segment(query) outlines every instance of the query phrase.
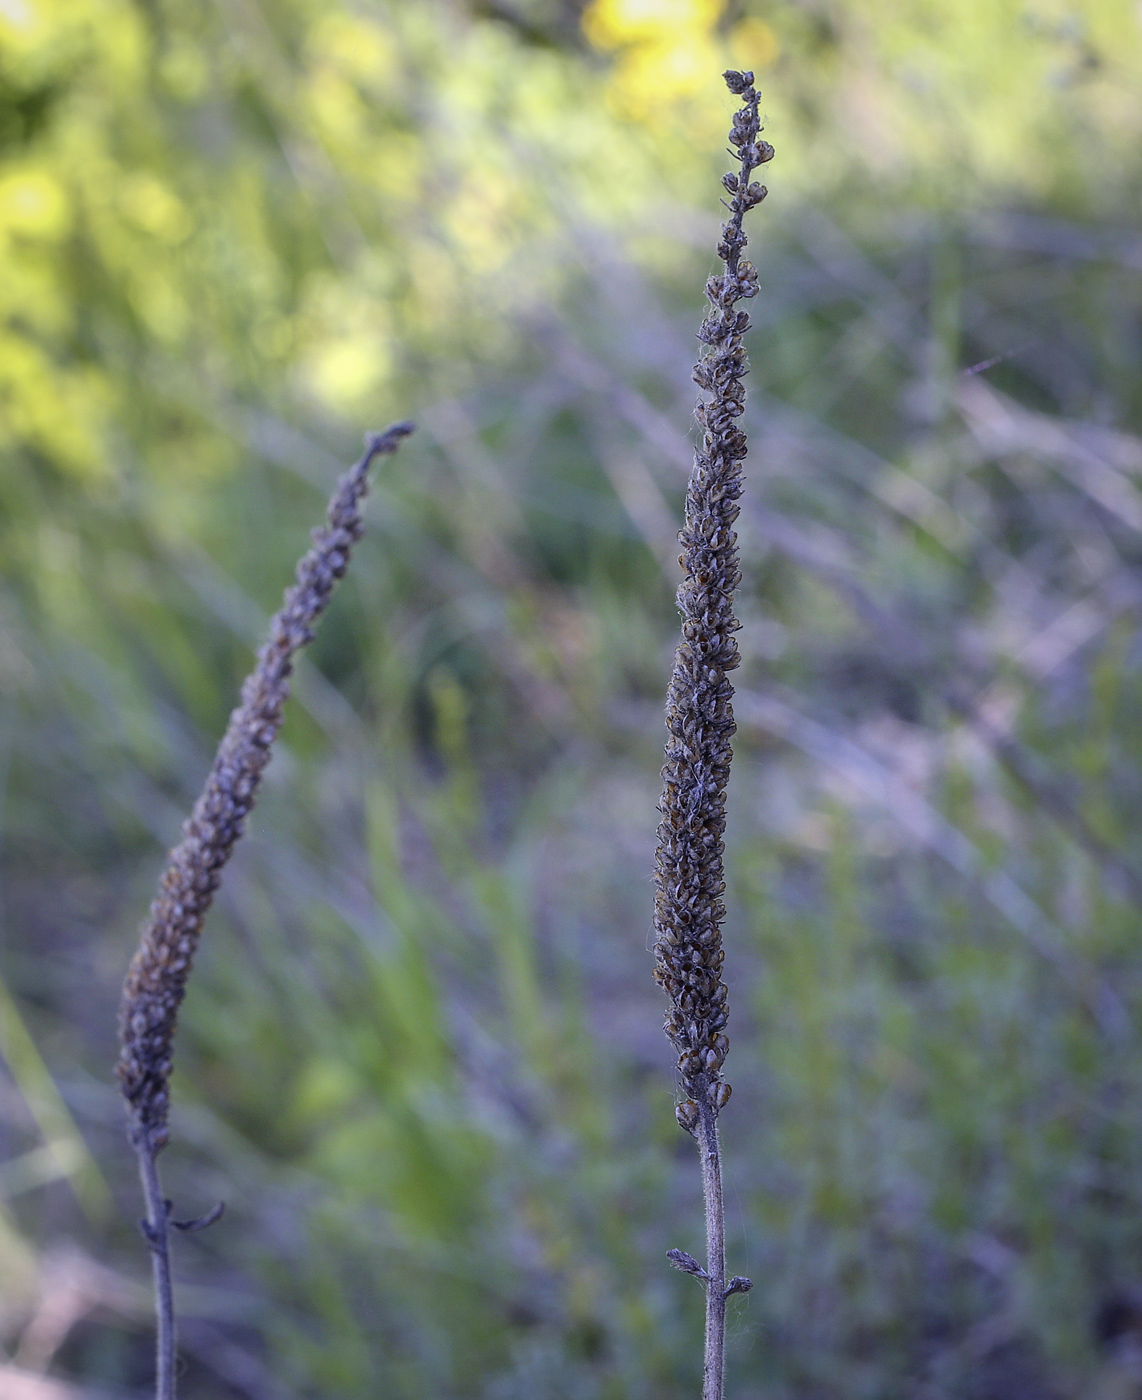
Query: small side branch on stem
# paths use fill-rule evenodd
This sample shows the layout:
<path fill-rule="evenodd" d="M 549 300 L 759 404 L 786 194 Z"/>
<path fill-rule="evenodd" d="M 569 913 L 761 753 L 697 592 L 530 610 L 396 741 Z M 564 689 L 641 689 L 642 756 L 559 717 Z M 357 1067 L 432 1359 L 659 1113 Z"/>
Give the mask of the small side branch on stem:
<path fill-rule="evenodd" d="M 707 1241 L 706 1322 L 702 1400 L 721 1400 L 724 1390 L 726 1289 L 724 1210 L 720 1154 L 716 1122 L 716 1110 L 709 1103 L 699 1106 L 699 1129 L 698 1144 L 701 1162 Z"/>
<path fill-rule="evenodd" d="M 135 1142 L 147 1215 L 140 1224 L 151 1252 L 156 1311 L 156 1357 L 155 1400 L 174 1400 L 176 1344 L 169 1229 L 170 1202 L 163 1197 L 155 1149 L 145 1135 L 141 1134 Z"/>

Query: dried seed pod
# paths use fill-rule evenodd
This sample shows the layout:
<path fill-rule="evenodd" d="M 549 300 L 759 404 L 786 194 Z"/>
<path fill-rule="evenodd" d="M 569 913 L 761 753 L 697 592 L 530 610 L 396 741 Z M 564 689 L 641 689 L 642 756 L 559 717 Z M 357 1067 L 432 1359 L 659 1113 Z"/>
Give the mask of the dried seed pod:
<path fill-rule="evenodd" d="M 694 1134 L 698 1124 L 699 1114 L 698 1105 L 691 1100 L 686 1100 L 676 1106 L 675 1112 L 679 1125 L 687 1132 Z"/>
<path fill-rule="evenodd" d="M 723 1108 L 730 1098 L 732 1093 L 732 1087 L 725 1080 L 717 1083 L 711 1083 L 707 1090 L 707 1098 L 717 1111 Z"/>

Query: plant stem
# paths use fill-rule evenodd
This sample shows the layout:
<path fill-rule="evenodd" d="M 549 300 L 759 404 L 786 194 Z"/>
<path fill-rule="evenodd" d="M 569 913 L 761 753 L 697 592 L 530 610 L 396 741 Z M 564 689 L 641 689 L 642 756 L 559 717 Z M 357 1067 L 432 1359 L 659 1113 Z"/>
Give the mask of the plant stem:
<path fill-rule="evenodd" d="M 726 1283 L 724 1210 L 719 1143 L 716 1124 L 716 1111 L 704 1097 L 699 1103 L 698 1144 L 700 1153 L 707 1235 L 705 1352 L 702 1400 L 723 1400 L 724 1384 Z"/>
<path fill-rule="evenodd" d="M 724 918 L 726 797 L 735 728 L 729 675 L 739 663 L 733 600 L 741 575 L 736 531 L 748 442 L 737 422 L 744 411 L 747 360 L 742 339 L 751 322 L 737 304 L 758 294 L 758 272 L 741 254 L 747 244 L 742 218 L 766 197 L 765 187 L 750 179 L 752 171 L 772 159 L 774 148 L 760 138 L 759 102 L 752 72 L 727 71 L 723 76 L 730 91 L 742 98 L 728 138 L 738 152 L 740 170 L 723 176 L 723 188 L 732 196 L 717 251 L 726 271 L 707 279 L 706 296 L 711 307 L 697 334 L 706 348 L 695 365 L 694 380 L 711 397 L 699 399 L 695 416 L 703 428 L 687 490 L 680 561 L 684 576 L 676 598 L 683 623 L 667 693 L 667 737 L 655 867 L 655 977 L 670 999 L 664 1030 L 676 1050 L 683 1097 L 674 1110 L 680 1126 L 696 1138 L 700 1156 L 707 1231 L 707 1269 L 682 1250 L 667 1251 L 671 1265 L 703 1281 L 707 1291 L 703 1400 L 723 1400 L 726 1298 L 753 1286 L 747 1277 L 726 1280 L 724 1216 L 717 1117 L 732 1095 L 722 1072 L 728 1049 L 728 1013 L 721 928 Z"/>
<path fill-rule="evenodd" d="M 162 1193 L 155 1151 L 146 1137 L 141 1135 L 136 1147 L 146 1207 L 145 1232 L 151 1252 L 156 1308 L 156 1367 L 155 1400 L 175 1400 L 175 1348 L 176 1344 L 169 1234 L 169 1206 Z"/>
<path fill-rule="evenodd" d="M 170 1203 L 163 1197 L 156 1157 L 169 1138 L 169 1080 L 176 1022 L 206 914 L 249 813 L 279 727 L 297 654 L 307 645 L 363 529 L 361 510 L 373 458 L 393 453 L 414 426 L 403 421 L 366 437 L 364 456 L 337 483 L 323 526 L 313 532 L 313 546 L 301 559 L 252 672 L 242 687 L 241 704 L 233 711 L 202 792 L 183 830 L 183 840 L 172 851 L 125 980 L 120 1012 L 120 1054 L 117 1073 L 130 1118 L 129 1136 L 137 1155 L 147 1214 L 142 1226 L 151 1251 L 157 1316 L 155 1400 L 174 1400 L 176 1345 L 170 1253 Z M 222 1205 L 196 1220 L 172 1222 L 181 1231 L 202 1229 L 222 1215 Z"/>

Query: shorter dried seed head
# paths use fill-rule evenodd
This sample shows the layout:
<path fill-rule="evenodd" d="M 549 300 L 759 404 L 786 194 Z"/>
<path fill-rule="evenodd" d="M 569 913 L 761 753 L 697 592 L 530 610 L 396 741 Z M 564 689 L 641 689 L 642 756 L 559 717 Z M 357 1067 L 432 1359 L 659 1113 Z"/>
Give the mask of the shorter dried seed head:
<path fill-rule="evenodd" d="M 176 1020 L 205 918 L 224 868 L 243 829 L 282 717 L 295 655 L 308 642 L 338 580 L 346 570 L 351 548 L 362 532 L 360 505 L 367 488 L 367 471 L 374 456 L 393 452 L 413 426 L 401 423 L 367 439 L 365 455 L 340 481 L 329 505 L 326 525 L 313 532 L 314 546 L 297 565 L 296 580 L 270 625 L 270 635 L 241 691 L 241 704 L 234 710 L 202 792 L 183 830 L 183 840 L 171 853 L 124 984 L 119 1020 L 121 1049 L 116 1073 L 130 1114 L 132 1139 L 156 1153 L 168 1140 L 169 1085 Z"/>

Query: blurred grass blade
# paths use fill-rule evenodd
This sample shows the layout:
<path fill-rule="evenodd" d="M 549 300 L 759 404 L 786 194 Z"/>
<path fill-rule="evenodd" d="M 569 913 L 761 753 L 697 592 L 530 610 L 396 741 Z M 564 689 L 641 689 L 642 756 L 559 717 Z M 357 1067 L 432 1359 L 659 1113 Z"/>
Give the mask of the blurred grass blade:
<path fill-rule="evenodd" d="M 0 1054 L 44 1139 L 43 1157 L 36 1159 L 44 1181 L 61 1178 L 67 1179 L 85 1213 L 94 1223 L 104 1219 L 111 1202 L 109 1189 L 24 1022 L 14 999 L 5 984 L 0 979 Z M 31 1167 L 26 1163 L 22 1169 L 26 1180 Z"/>

